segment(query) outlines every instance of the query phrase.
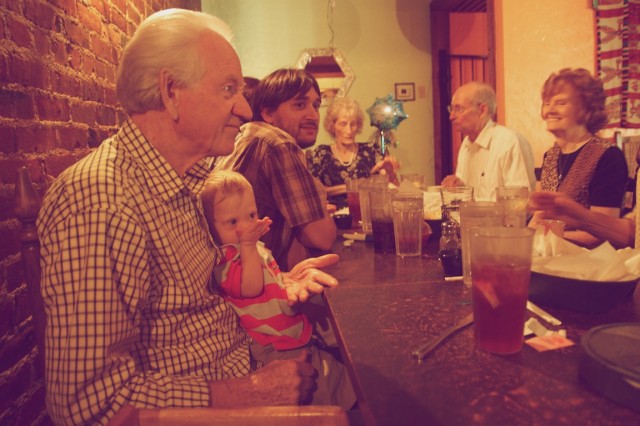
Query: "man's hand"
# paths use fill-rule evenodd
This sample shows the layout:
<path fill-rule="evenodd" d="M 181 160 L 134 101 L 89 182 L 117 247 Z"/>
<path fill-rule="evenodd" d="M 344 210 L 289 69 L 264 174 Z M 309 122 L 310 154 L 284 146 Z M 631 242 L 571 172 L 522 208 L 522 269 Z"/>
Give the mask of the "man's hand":
<path fill-rule="evenodd" d="M 441 185 L 444 187 L 450 187 L 465 186 L 465 183 L 455 175 L 448 175 L 442 180 Z"/>
<path fill-rule="evenodd" d="M 209 385 L 211 393 L 211 406 L 223 408 L 259 406 L 296 405 L 306 402 L 310 397 L 314 387 L 314 369 L 308 360 L 308 353 L 304 350 L 298 357 L 288 360 L 276 360 L 246 377 L 241 379 L 234 379 L 211 382 Z"/>
<path fill-rule="evenodd" d="M 260 238 L 262 236 L 268 232 L 272 223 L 271 219 L 267 217 L 262 218 L 264 219 L 259 219 L 253 222 L 247 226 L 243 228 L 238 228 L 236 232 L 238 236 L 240 245 L 255 245 Z"/>
<path fill-rule="evenodd" d="M 332 276 L 318 269 L 332 265 L 338 262 L 339 256 L 335 254 L 328 254 L 320 257 L 305 259 L 297 264 L 287 273 L 283 273 L 283 280 L 287 293 L 289 305 L 293 305 L 299 302 L 306 302 L 312 293 L 319 294 L 323 292 L 325 287 L 334 287 L 338 285 L 338 281 Z"/>

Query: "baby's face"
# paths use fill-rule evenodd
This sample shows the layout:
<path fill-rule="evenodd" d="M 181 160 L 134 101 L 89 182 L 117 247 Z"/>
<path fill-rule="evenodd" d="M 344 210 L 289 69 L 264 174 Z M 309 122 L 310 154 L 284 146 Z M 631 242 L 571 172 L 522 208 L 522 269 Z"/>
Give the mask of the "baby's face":
<path fill-rule="evenodd" d="M 217 236 L 222 244 L 238 244 L 239 242 L 237 231 L 245 228 L 250 224 L 258 220 L 258 214 L 253 191 L 246 190 L 242 193 L 238 193 L 224 196 L 216 195 L 214 214 L 214 225 Z M 222 201 L 218 202 L 218 197 L 222 198 Z"/>

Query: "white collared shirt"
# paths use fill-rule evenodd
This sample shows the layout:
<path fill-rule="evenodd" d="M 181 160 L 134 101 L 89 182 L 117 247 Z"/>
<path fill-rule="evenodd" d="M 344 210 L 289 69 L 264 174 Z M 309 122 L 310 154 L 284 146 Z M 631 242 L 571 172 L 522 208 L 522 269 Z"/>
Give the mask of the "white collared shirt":
<path fill-rule="evenodd" d="M 466 185 L 474 187 L 474 199 L 480 201 L 495 200 L 495 187 L 500 186 L 526 186 L 533 190 L 535 186 L 535 178 L 533 160 L 531 148 L 525 139 L 507 128 L 489 120 L 474 142 L 470 140 L 468 136 L 465 137 L 460 148 L 456 170 L 456 176 L 462 180 Z"/>

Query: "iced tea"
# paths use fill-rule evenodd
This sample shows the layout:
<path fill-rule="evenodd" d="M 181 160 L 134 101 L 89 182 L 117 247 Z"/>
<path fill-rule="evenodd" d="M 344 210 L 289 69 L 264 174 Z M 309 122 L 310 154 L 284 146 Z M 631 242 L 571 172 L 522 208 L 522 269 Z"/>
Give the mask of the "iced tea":
<path fill-rule="evenodd" d="M 519 352 L 522 346 L 526 307 L 530 276 L 530 266 L 520 266 L 512 263 L 493 263 L 475 262 L 472 267 L 472 294 L 475 328 L 475 340 L 477 348 L 496 354 L 510 354 Z"/>

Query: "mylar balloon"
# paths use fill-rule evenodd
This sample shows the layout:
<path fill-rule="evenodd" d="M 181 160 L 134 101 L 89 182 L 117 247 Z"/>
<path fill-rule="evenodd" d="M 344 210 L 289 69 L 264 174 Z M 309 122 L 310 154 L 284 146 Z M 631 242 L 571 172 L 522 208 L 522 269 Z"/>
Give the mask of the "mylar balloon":
<path fill-rule="evenodd" d="M 373 105 L 366 110 L 370 114 L 371 125 L 382 131 L 396 129 L 400 123 L 409 116 L 403 111 L 403 102 L 394 100 L 391 93 L 384 98 L 377 98 Z"/>
<path fill-rule="evenodd" d="M 386 155 L 386 147 L 387 143 L 392 143 L 396 147 L 398 142 L 392 130 L 397 128 L 400 123 L 409 116 L 403 111 L 403 102 L 394 100 L 391 93 L 384 98 L 377 98 L 372 106 L 366 109 L 370 116 L 371 126 L 377 127 L 378 131 L 373 139 L 379 139 L 382 155 Z"/>

